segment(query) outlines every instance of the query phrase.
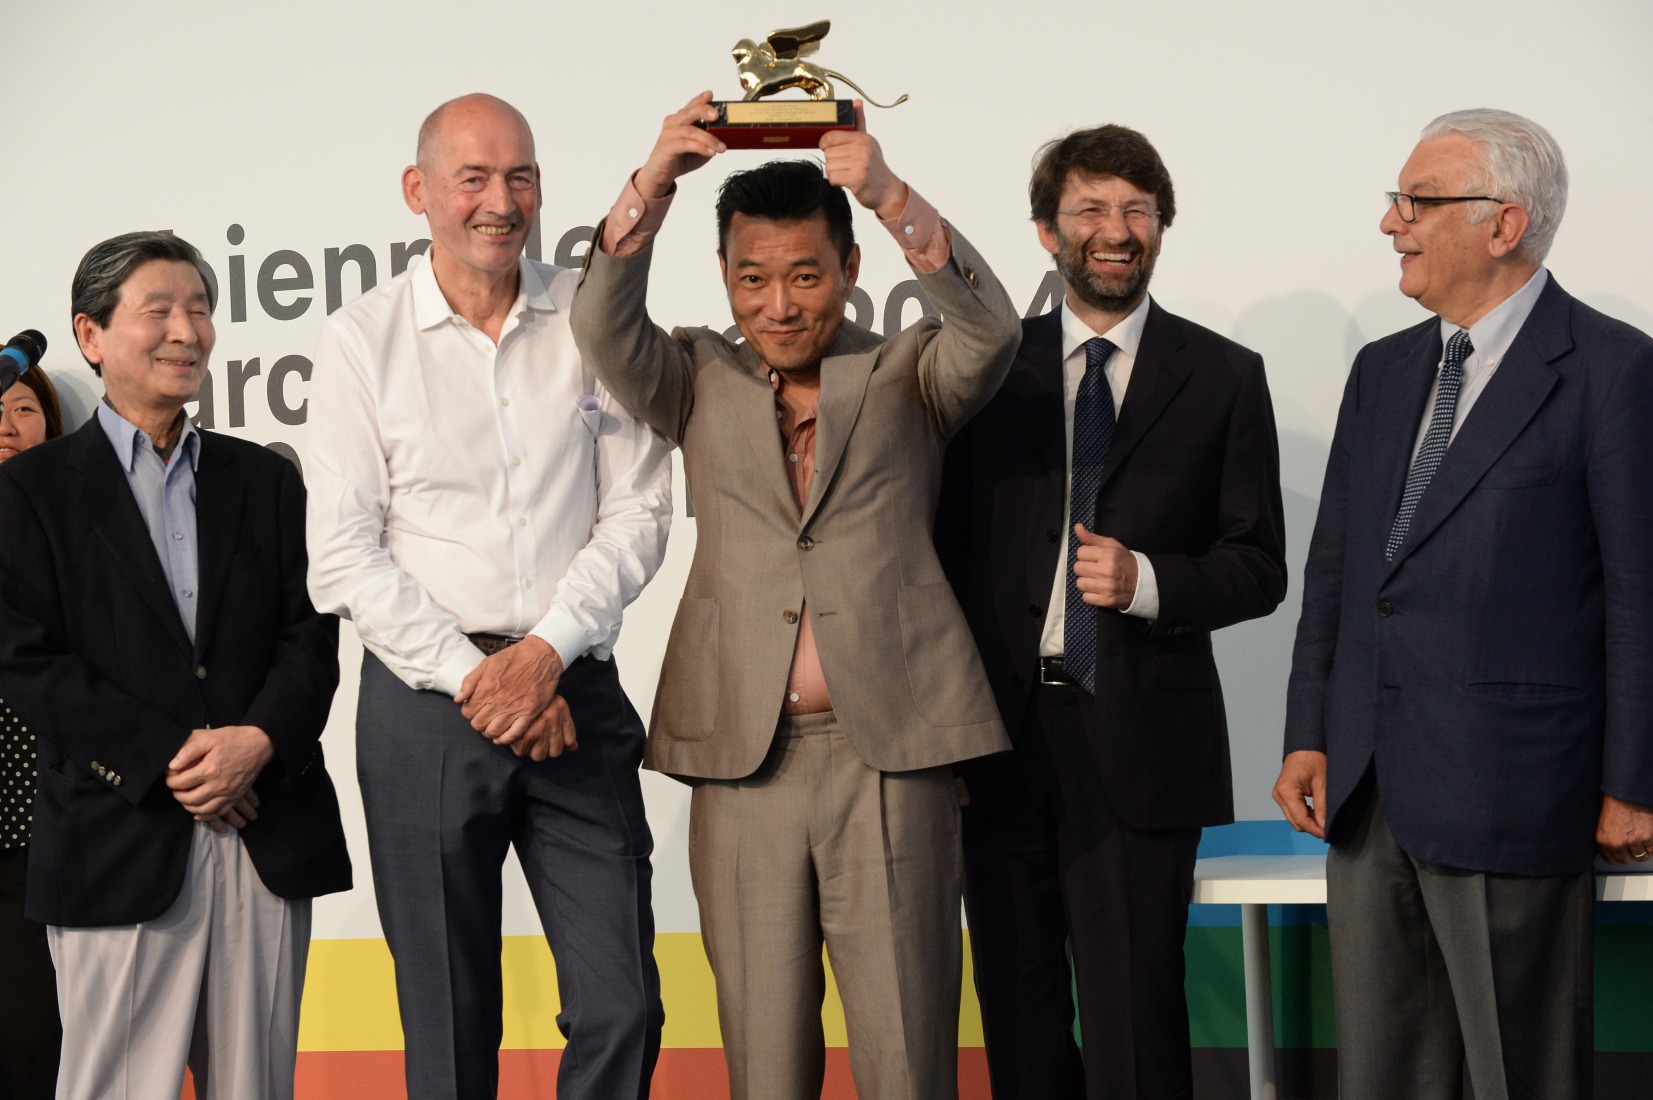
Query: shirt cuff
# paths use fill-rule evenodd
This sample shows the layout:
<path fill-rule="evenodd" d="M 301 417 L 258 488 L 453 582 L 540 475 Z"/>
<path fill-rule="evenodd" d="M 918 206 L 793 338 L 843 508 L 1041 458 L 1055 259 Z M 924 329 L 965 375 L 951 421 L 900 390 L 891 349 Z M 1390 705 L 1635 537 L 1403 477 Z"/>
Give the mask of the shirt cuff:
<path fill-rule="evenodd" d="M 1160 606 L 1156 575 L 1148 557 L 1144 553 L 1132 551 L 1138 567 L 1138 578 L 1136 590 L 1132 602 L 1125 610 L 1126 615 L 1153 621 L 1158 617 Z"/>
<path fill-rule="evenodd" d="M 660 228 L 670 207 L 676 188 L 661 199 L 645 201 L 635 187 L 634 174 L 627 181 L 605 221 L 600 246 L 604 253 L 615 256 L 632 256 L 647 248 Z"/>
<path fill-rule="evenodd" d="M 556 651 L 565 669 L 587 653 L 592 643 L 573 615 L 560 604 L 554 603 L 547 615 L 528 633 L 545 641 Z"/>
<path fill-rule="evenodd" d="M 892 220 L 879 219 L 902 249 L 905 259 L 915 270 L 925 273 L 935 272 L 946 264 L 951 254 L 951 234 L 935 208 L 915 190 L 909 186 L 907 202 L 897 216 Z"/>
<path fill-rule="evenodd" d="M 432 679 L 432 687 L 450 697 L 456 695 L 460 690 L 464 680 L 484 659 L 483 653 L 468 641 L 442 662 L 435 672 Z"/>

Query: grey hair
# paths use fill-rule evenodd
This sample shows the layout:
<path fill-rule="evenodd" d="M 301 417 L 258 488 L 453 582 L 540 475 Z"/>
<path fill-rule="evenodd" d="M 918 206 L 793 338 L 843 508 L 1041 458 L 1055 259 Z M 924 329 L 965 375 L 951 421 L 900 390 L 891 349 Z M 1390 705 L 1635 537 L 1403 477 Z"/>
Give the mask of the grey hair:
<path fill-rule="evenodd" d="M 215 277 L 198 250 L 188 242 L 167 231 L 136 231 L 113 237 L 94 246 L 83 256 L 73 278 L 71 294 L 71 319 L 83 314 L 101 329 L 107 327 L 119 301 L 121 288 L 135 270 L 154 260 L 190 263 L 202 277 L 210 310 L 216 306 L 217 289 Z M 87 360 L 94 372 L 101 377 L 101 366 Z"/>
<path fill-rule="evenodd" d="M 1516 254 L 1541 263 L 1549 251 L 1567 205 L 1568 175 L 1562 151 L 1546 128 L 1515 113 L 1489 108 L 1477 108 L 1444 114 L 1425 127 L 1421 137 L 1426 140 L 1455 135 L 1466 137 L 1482 149 L 1487 163 L 1483 177 L 1468 184 L 1470 190 L 1494 195 L 1524 207 L 1530 223 Z M 1471 223 L 1482 221 L 1493 214 L 1490 207 L 1471 211 Z"/>

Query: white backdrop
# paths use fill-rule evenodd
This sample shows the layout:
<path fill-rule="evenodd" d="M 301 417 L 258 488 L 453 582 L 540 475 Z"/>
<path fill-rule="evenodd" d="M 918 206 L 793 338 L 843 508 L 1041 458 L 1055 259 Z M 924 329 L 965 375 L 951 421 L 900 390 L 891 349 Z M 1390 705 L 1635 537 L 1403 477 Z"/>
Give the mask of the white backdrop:
<path fill-rule="evenodd" d="M 53 345 L 46 361 L 79 422 L 101 391 L 72 348 L 67 291 L 79 255 L 101 238 L 136 228 L 171 228 L 201 248 L 221 280 L 211 395 L 198 409 L 217 428 L 303 453 L 307 360 L 331 298 L 359 294 L 361 254 L 388 280 L 395 246 L 424 237 L 424 225 L 402 206 L 397 183 L 422 116 L 442 99 L 481 89 L 515 102 L 533 123 L 546 184 L 541 250 L 551 260 L 565 235 L 598 219 L 651 144 L 661 117 L 704 87 L 734 98 L 733 42 L 828 16 L 835 24 L 819 58 L 886 100 L 908 92 L 911 103 L 870 115 L 891 164 L 978 244 L 1025 313 L 1050 266 L 1027 221 L 1026 180 L 1034 148 L 1071 128 L 1112 120 L 1141 129 L 1158 145 L 1178 187 L 1179 209 L 1152 287 L 1162 304 L 1258 349 L 1267 360 L 1281 436 L 1293 590 L 1276 616 L 1219 634 L 1241 818 L 1269 818 L 1300 572 L 1342 381 L 1358 346 L 1424 316 L 1394 289 L 1399 267 L 1377 227 L 1384 199 L 1423 124 L 1445 110 L 1489 104 L 1525 113 L 1551 128 L 1568 156 L 1573 198 L 1549 266 L 1572 293 L 1645 329 L 1653 329 L 1653 290 L 1644 271 L 1653 237 L 1653 6 L 1642 0 L 1437 0 L 1431 3 L 1168 0 L 1127 5 L 1040 1 L 900 6 L 863 0 L 827 3 L 439 4 L 291 0 L 281 5 L 9 0 L 0 15 L 0 336 L 37 326 Z M 728 324 L 712 251 L 711 196 L 724 170 L 757 162 L 736 153 L 686 181 L 658 249 L 651 304 L 661 321 Z M 317 938 L 378 936 L 352 752 L 357 642 L 346 627 L 345 674 L 325 743 L 346 810 L 360 886 L 317 906 Z M 630 612 L 619 652 L 624 681 L 646 716 L 662 647 L 693 545 L 693 522 L 678 516 L 664 569 Z M 656 839 L 656 912 L 662 932 L 697 928 L 685 861 L 687 797 L 675 783 L 648 774 L 644 781 Z M 907 276 L 893 246 L 865 219 L 863 281 L 882 329 L 887 294 Z M 533 911 L 513 874 L 505 932 L 535 932 Z"/>

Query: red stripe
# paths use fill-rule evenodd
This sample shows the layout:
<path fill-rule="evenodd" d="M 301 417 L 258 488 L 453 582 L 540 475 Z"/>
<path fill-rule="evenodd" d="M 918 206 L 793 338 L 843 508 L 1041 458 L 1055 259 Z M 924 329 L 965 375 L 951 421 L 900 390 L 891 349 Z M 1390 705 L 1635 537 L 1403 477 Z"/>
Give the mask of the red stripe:
<path fill-rule="evenodd" d="M 406 1093 L 402 1051 L 302 1052 L 297 1056 L 296 1100 L 404 1100 Z M 730 1088 L 720 1048 L 672 1048 L 661 1051 L 652 1087 L 652 1100 L 727 1100 Z M 517 1100 L 554 1100 L 556 1072 L 561 1052 L 552 1050 L 501 1050 L 499 1095 Z M 960 1100 L 989 1100 L 984 1049 L 963 1047 L 959 1052 Z M 828 1048 L 822 1100 L 855 1100 L 847 1048 Z M 193 1100 L 193 1090 L 187 1080 L 182 1100 Z"/>

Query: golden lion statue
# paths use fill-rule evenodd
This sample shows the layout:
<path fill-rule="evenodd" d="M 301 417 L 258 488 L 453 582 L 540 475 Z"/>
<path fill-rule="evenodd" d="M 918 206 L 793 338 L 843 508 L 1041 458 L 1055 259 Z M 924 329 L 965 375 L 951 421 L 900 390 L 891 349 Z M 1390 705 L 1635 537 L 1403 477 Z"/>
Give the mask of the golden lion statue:
<path fill-rule="evenodd" d="M 749 39 L 741 39 L 732 50 L 741 85 L 745 89 L 744 102 L 773 95 L 791 88 L 802 88 L 812 100 L 827 100 L 833 94 L 832 78 L 842 81 L 875 106 L 893 107 L 907 100 L 905 93 L 890 104 L 879 103 L 844 74 L 804 60 L 818 50 L 820 42 L 830 30 L 830 20 L 822 20 L 803 27 L 773 31 L 760 46 Z"/>

